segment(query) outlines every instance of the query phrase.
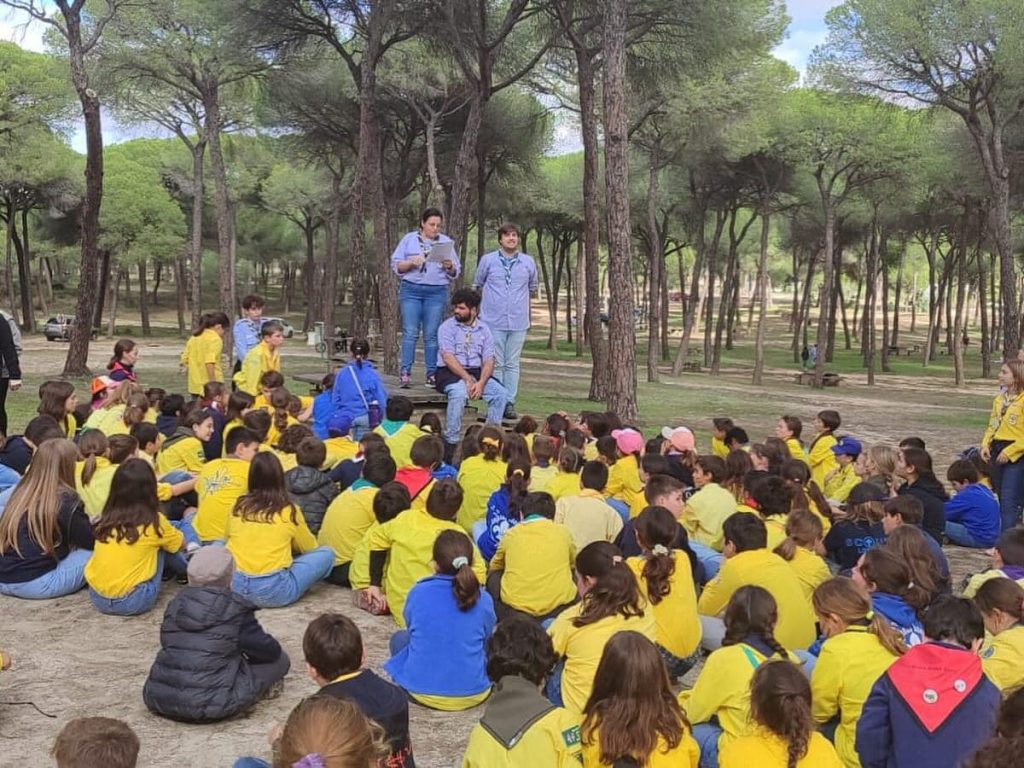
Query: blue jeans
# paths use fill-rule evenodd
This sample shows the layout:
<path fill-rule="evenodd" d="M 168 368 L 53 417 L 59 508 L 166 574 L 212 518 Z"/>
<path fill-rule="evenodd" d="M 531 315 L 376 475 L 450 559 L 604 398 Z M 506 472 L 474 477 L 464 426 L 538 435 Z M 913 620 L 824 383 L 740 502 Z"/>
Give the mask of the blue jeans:
<path fill-rule="evenodd" d="M 255 757 L 242 757 L 235 761 L 232 768 L 272 768 L 271 763 Z"/>
<path fill-rule="evenodd" d="M 165 561 L 165 553 L 161 551 L 158 555 L 156 571 L 153 577 L 146 581 L 139 584 L 125 595 L 114 598 L 105 597 L 91 588 L 89 590 L 90 599 L 99 612 L 110 615 L 129 616 L 139 615 L 148 612 L 154 607 L 159 594 Z"/>
<path fill-rule="evenodd" d="M 520 363 L 521 355 L 527 334 L 526 330 L 520 331 L 498 330 L 490 326 L 495 352 L 495 367 L 494 376 L 500 381 L 507 391 L 508 395 L 507 399 L 509 403 L 514 403 L 518 392 L 518 386 L 520 375 Z"/>
<path fill-rule="evenodd" d="M 1005 531 L 1017 524 L 1020 520 L 1022 507 L 1024 503 L 1024 459 L 1001 465 L 995 462 L 995 454 L 991 463 L 993 487 L 996 491 L 999 499 L 1001 522 L 1001 530 Z"/>
<path fill-rule="evenodd" d="M 408 646 L 410 641 L 410 635 L 408 630 L 399 630 L 392 634 L 389 640 L 389 649 L 391 656 L 395 656 L 402 650 Z"/>
<path fill-rule="evenodd" d="M 724 638 L 725 630 L 724 620 L 716 616 L 709 616 L 698 613 L 698 618 L 702 628 L 702 639 L 701 644 L 703 648 L 710 652 L 719 649 Z"/>
<path fill-rule="evenodd" d="M 556 706 L 563 707 L 564 703 L 561 690 L 561 685 L 565 664 L 565 659 L 561 657 L 556 664 L 546 682 L 545 687 L 545 694 L 549 701 Z"/>
<path fill-rule="evenodd" d="M 703 566 L 706 581 L 711 581 L 718 573 L 724 560 L 724 555 L 712 548 L 691 539 L 689 542 L 689 546 Z"/>
<path fill-rule="evenodd" d="M 700 759 L 699 764 L 700 768 L 718 768 L 718 745 L 719 739 L 723 732 L 722 729 L 714 718 L 709 722 L 692 725 L 692 734 L 700 748 Z"/>
<path fill-rule="evenodd" d="M 460 380 L 445 387 L 445 393 L 448 398 L 446 416 L 444 439 L 451 444 L 457 444 L 462 438 L 462 416 L 469 398 L 467 387 L 464 381 Z M 508 402 L 507 393 L 504 387 L 492 377 L 486 381 L 482 398 L 488 405 L 487 416 L 487 421 L 496 424 L 501 424 L 506 403 Z"/>
<path fill-rule="evenodd" d="M 421 327 L 423 331 L 425 364 L 427 375 L 432 376 L 437 367 L 438 355 L 438 331 L 449 296 L 447 286 L 420 285 L 402 279 L 399 298 L 402 326 L 401 359 L 400 365 L 401 373 L 410 374 L 415 360 L 415 351 Z"/>
<path fill-rule="evenodd" d="M 945 534 L 953 543 L 963 547 L 976 548 L 988 548 L 980 543 L 972 536 L 967 528 L 963 524 L 947 521 L 945 524 Z"/>
<path fill-rule="evenodd" d="M 295 557 L 291 566 L 264 575 L 250 576 L 236 570 L 233 577 L 232 589 L 260 608 L 276 608 L 293 604 L 315 583 L 325 578 L 334 566 L 334 551 L 329 547 L 319 547 L 311 551 Z"/>
<path fill-rule="evenodd" d="M 625 501 L 615 498 L 609 498 L 604 501 L 616 511 L 622 520 L 624 525 L 628 524 L 630 517 L 630 508 Z"/>
<path fill-rule="evenodd" d="M 92 550 L 72 550 L 67 557 L 60 561 L 55 569 L 31 581 L 20 583 L 0 584 L 0 594 L 25 599 L 47 599 L 65 596 L 78 591 L 85 586 L 84 569 L 92 554 Z"/>

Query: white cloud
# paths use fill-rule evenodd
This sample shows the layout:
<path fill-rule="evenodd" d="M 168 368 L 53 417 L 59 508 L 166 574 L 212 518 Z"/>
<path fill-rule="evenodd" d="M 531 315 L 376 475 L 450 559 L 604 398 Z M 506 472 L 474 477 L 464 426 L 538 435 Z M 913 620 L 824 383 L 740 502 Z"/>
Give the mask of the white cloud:
<path fill-rule="evenodd" d="M 827 32 L 821 28 L 815 29 L 795 30 L 790 33 L 789 38 L 774 49 L 774 55 L 788 63 L 800 72 L 802 78 L 806 73 L 807 60 L 815 47 L 824 43 L 827 38 Z"/>
<path fill-rule="evenodd" d="M 832 8 L 841 4 L 841 0 L 786 0 L 787 11 L 792 19 L 793 26 L 798 27 L 808 24 L 822 23 L 827 12 Z"/>
<path fill-rule="evenodd" d="M 44 35 L 48 28 L 46 24 L 33 19 L 24 11 L 16 10 L 9 10 L 0 14 L 0 39 L 15 43 L 24 49 L 37 52 L 45 52 Z"/>

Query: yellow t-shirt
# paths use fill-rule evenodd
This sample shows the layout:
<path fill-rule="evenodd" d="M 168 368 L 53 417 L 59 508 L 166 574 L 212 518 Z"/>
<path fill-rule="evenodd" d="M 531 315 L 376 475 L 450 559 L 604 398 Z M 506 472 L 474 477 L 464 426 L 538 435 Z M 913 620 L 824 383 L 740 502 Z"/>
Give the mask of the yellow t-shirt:
<path fill-rule="evenodd" d="M 264 340 L 248 351 L 240 370 L 234 375 L 233 379 L 238 388 L 256 397 L 261 394 L 259 381 L 263 374 L 267 372 L 280 370 L 280 359 L 278 351 L 270 348 Z"/>
<path fill-rule="evenodd" d="M 410 454 L 413 443 L 420 437 L 427 434 L 418 427 L 410 422 L 406 422 L 395 433 L 388 433 L 381 424 L 372 431 L 383 438 L 398 469 L 411 463 Z"/>
<path fill-rule="evenodd" d="M 283 430 L 279 430 L 275 423 L 273 411 L 271 413 L 271 421 L 265 442 L 269 446 L 276 446 L 281 436 Z M 285 428 L 301 423 L 295 418 L 289 415 L 285 418 Z"/>
<path fill-rule="evenodd" d="M 298 466 L 296 454 L 282 451 L 271 447 L 270 452 L 274 454 L 278 459 L 284 472 L 286 472 L 297 467 Z"/>
<path fill-rule="evenodd" d="M 709 654 L 692 689 L 682 691 L 678 698 L 691 724 L 708 722 L 713 717 L 717 717 L 723 733 L 719 740 L 719 747 L 723 748 L 730 741 L 749 732 L 750 726 L 750 683 L 755 671 L 767 658 L 758 651 L 744 642 L 734 645 L 722 647 Z M 799 665 L 799 659 L 790 653 L 789 660 Z"/>
<path fill-rule="evenodd" d="M 320 545 L 329 546 L 335 551 L 335 567 L 352 560 L 356 547 L 376 520 L 373 510 L 373 503 L 379 489 L 363 480 L 358 482 L 334 498 L 326 510 L 318 536 Z"/>
<path fill-rule="evenodd" d="M 294 552 L 305 553 L 317 548 L 317 541 L 310 531 L 298 505 L 288 509 L 281 510 L 268 522 L 246 520 L 234 514 L 229 515 L 227 523 L 227 549 L 233 554 L 237 571 L 246 575 L 257 576 L 269 574 L 291 566 Z"/>
<path fill-rule="evenodd" d="M 491 461 L 479 454 L 468 458 L 461 464 L 457 479 L 464 493 L 463 503 L 458 513 L 457 522 L 466 532 L 472 532 L 472 524 L 485 517 L 487 504 L 491 496 L 504 482 L 507 471 L 507 463 L 499 459 Z"/>
<path fill-rule="evenodd" d="M 375 520 L 356 546 L 351 558 L 348 578 L 352 590 L 364 589 L 370 586 L 369 547 L 369 539 L 380 524 Z M 385 567 L 385 581 L 387 570 L 387 561 Z"/>
<path fill-rule="evenodd" d="M 195 488 L 198 499 L 197 512 L 191 523 L 201 541 L 225 540 L 226 536 L 227 521 L 236 502 L 248 489 L 249 462 L 235 457 L 229 457 L 207 463 L 199 473 Z"/>
<path fill-rule="evenodd" d="M 718 484 L 713 482 L 707 484 L 691 496 L 684 506 L 680 519 L 690 538 L 697 542 L 721 552 L 724 545 L 723 534 L 723 526 L 725 519 L 738 510 L 736 500 L 730 492 Z"/>
<path fill-rule="evenodd" d="M 553 498 L 557 502 L 564 497 L 569 496 L 579 495 L 581 488 L 580 473 L 563 472 L 559 470 L 552 479 L 546 490 Z"/>
<path fill-rule="evenodd" d="M 989 679 L 1006 695 L 1024 685 L 1024 626 L 1018 624 L 992 637 L 990 644 L 981 651 L 982 668 Z"/>
<path fill-rule="evenodd" d="M 865 702 L 874 684 L 897 658 L 886 649 L 875 635 L 866 631 L 866 627 L 853 625 L 843 632 L 827 639 L 822 646 L 812 677 L 812 713 L 817 723 L 825 723 L 838 715 L 840 719 L 834 742 L 842 763 L 849 768 L 859 768 L 860 764 L 855 749 L 856 727 Z"/>
<path fill-rule="evenodd" d="M 570 532 L 577 552 L 594 541 L 602 541 L 613 542 L 623 528 L 622 518 L 614 508 L 607 504 L 602 494 L 591 489 L 582 489 L 576 494 L 562 497 L 556 504 L 555 522 L 566 527 Z"/>
<path fill-rule="evenodd" d="M 575 600 L 577 590 L 573 575 L 576 551 L 571 535 L 568 530 L 552 521 L 539 516 L 529 516 L 505 533 L 490 564 L 490 571 L 504 570 L 501 583 L 501 600 L 508 606 L 535 616 L 543 616 L 560 606 Z"/>
<path fill-rule="evenodd" d="M 810 603 L 815 589 L 822 583 L 830 578 L 832 574 L 823 558 L 808 549 L 797 546 L 792 560 L 786 561 L 793 570 L 803 590 L 806 599 Z"/>
<path fill-rule="evenodd" d="M 332 437 L 323 441 L 326 449 L 326 457 L 324 465 L 325 470 L 332 468 L 343 461 L 354 458 L 359 453 L 359 445 L 348 437 Z"/>
<path fill-rule="evenodd" d="M 790 453 L 791 458 L 799 460 L 806 464 L 808 460 L 807 455 L 800 441 L 792 437 L 785 441 L 786 446 Z"/>
<path fill-rule="evenodd" d="M 699 746 L 690 733 L 689 729 L 684 727 L 684 732 L 678 745 L 670 749 L 663 737 L 659 734 L 655 750 L 640 764 L 645 768 L 697 768 L 700 756 Z M 599 727 L 589 735 L 589 740 L 583 743 L 583 768 L 605 768 L 614 765 L 600 760 Z"/>
<path fill-rule="evenodd" d="M 729 455 L 729 450 L 722 439 L 713 436 L 711 440 L 711 451 L 712 455 L 724 459 Z"/>
<path fill-rule="evenodd" d="M 780 737 L 763 729 L 759 729 L 756 733 L 742 737 L 723 746 L 719 756 L 719 768 L 788 768 L 788 743 Z M 809 740 L 807 752 L 796 764 L 796 768 L 842 768 L 843 764 L 840 760 L 833 745 L 820 733 L 813 732 Z"/>
<path fill-rule="evenodd" d="M 772 551 L 782 543 L 787 537 L 785 529 L 787 521 L 788 515 L 773 515 L 766 517 L 760 517 L 765 524 L 767 536 L 767 549 Z"/>
<path fill-rule="evenodd" d="M 158 513 L 159 536 L 153 527 L 138 526 L 139 537 L 133 544 L 123 540 L 118 543 L 112 535 L 106 542 L 97 540 L 92 554 L 85 567 L 85 578 L 90 587 L 105 598 L 118 598 L 127 595 L 139 585 L 154 577 L 157 568 L 158 552 L 162 550 L 169 553 L 177 553 L 184 545 L 184 538 L 181 532 L 172 526 L 162 513 Z"/>
<path fill-rule="evenodd" d="M 632 509 L 637 496 L 643 497 L 644 487 L 639 475 L 639 467 L 637 458 L 631 454 L 619 458 L 609 469 L 608 480 L 604 491 L 605 497 L 619 499 Z"/>
<path fill-rule="evenodd" d="M 648 584 L 642 574 L 646 557 L 630 557 L 626 562 L 635 575 L 642 594 L 648 603 L 648 610 L 654 615 L 657 631 L 657 643 L 678 658 L 687 658 L 696 651 L 702 638 L 702 630 L 697 610 L 697 599 L 690 561 L 685 552 L 674 550 L 671 555 L 675 563 L 675 570 L 669 580 L 670 590 L 657 604 L 650 602 Z"/>
<path fill-rule="evenodd" d="M 408 593 L 417 580 L 432 575 L 433 546 L 438 534 L 445 530 L 463 530 L 454 522 L 437 519 L 422 510 L 412 509 L 400 513 L 397 517 L 381 525 L 370 533 L 368 540 L 368 551 L 390 551 L 390 557 L 383 584 L 392 615 L 399 626 L 405 628 L 403 611 Z M 473 543 L 474 555 L 472 568 L 481 584 L 485 582 L 484 560 Z"/>
<path fill-rule="evenodd" d="M 109 497 L 113 476 L 116 468 L 106 457 L 96 456 L 96 468 L 88 485 L 83 485 L 82 481 L 85 461 L 77 461 L 75 467 L 75 484 L 78 495 L 82 502 L 86 513 L 93 522 L 99 518 Z"/>
<path fill-rule="evenodd" d="M 508 749 L 479 723 L 472 729 L 462 763 L 462 768 L 578 768 L 581 764 L 580 721 L 579 716 L 557 706 L 534 721 Z"/>
<path fill-rule="evenodd" d="M 742 586 L 755 585 L 764 588 L 775 598 L 778 608 L 778 620 L 775 631 L 775 638 L 787 649 L 806 649 L 816 639 L 815 618 L 813 611 L 793 570 L 784 559 L 765 549 L 742 552 L 725 560 L 717 576 L 707 584 L 698 602 L 698 609 L 701 614 L 709 616 L 718 616 L 724 611 L 733 594 Z"/>
<path fill-rule="evenodd" d="M 227 440 L 230 433 L 237 428 L 245 426 L 241 419 L 233 419 L 226 423 L 222 432 L 222 457 L 226 457 L 229 455 L 227 449 Z"/>
<path fill-rule="evenodd" d="M 1011 461 L 1017 461 L 1024 453 L 1024 393 L 1021 393 L 1007 402 L 1002 394 L 997 395 L 993 400 L 989 423 L 983 436 L 982 445 L 986 447 L 990 445 L 993 440 L 1012 441 L 1004 450 Z"/>
<path fill-rule="evenodd" d="M 826 498 L 841 502 L 845 502 L 853 488 L 861 482 L 860 477 L 856 474 L 853 462 L 839 467 L 836 472 L 826 480 L 824 491 Z"/>
<path fill-rule="evenodd" d="M 556 654 L 565 658 L 561 689 L 564 705 L 570 712 L 581 713 L 591 693 L 595 674 L 606 644 L 619 631 L 628 630 L 640 632 L 654 643 L 657 637 L 655 620 L 651 612 L 627 618 L 618 613 L 582 627 L 575 627 L 572 622 L 579 615 L 583 604 L 578 603 L 561 612 L 548 628 Z"/>
<path fill-rule="evenodd" d="M 63 422 L 62 427 L 68 439 L 74 440 L 78 428 L 76 416 L 72 413 L 66 413 Z"/>
<path fill-rule="evenodd" d="M 197 336 L 190 336 L 181 355 L 180 361 L 187 369 L 187 389 L 190 394 L 202 396 L 205 383 L 212 381 L 224 381 L 221 359 L 223 346 L 222 337 L 213 329 L 207 328 Z M 214 364 L 214 378 L 210 378 L 207 369 L 207 364 Z"/>
<path fill-rule="evenodd" d="M 597 447 L 597 443 L 596 439 L 590 439 L 584 444 L 583 455 L 585 461 L 599 460 L 599 453 Z"/>
<path fill-rule="evenodd" d="M 974 575 L 969 580 L 964 590 L 964 596 L 968 598 L 973 598 L 982 585 L 989 580 L 996 578 L 1008 578 L 1002 570 L 993 568 Z M 1016 581 L 1024 589 L 1024 577 Z"/>
<path fill-rule="evenodd" d="M 187 472 L 191 474 L 199 474 L 206 462 L 202 443 L 197 437 L 185 437 L 176 440 L 169 445 L 165 442 L 156 456 L 156 472 L 158 477 L 162 477 L 172 471 L 178 470 Z"/>
<path fill-rule="evenodd" d="M 531 475 L 529 489 L 532 492 L 550 492 L 549 489 L 555 478 L 559 473 L 558 467 L 552 463 L 544 467 L 534 465 L 531 469 Z"/>
<path fill-rule="evenodd" d="M 819 488 L 824 490 L 826 474 L 839 467 L 831 448 L 837 444 L 837 440 L 830 434 L 816 439 L 809 452 L 807 462 L 811 470 L 812 479 Z"/>

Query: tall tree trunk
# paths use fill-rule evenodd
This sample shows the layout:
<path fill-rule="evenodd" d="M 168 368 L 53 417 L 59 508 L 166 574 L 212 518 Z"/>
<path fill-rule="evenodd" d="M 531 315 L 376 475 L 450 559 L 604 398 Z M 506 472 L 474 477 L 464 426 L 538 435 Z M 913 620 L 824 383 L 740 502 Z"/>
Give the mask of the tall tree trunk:
<path fill-rule="evenodd" d="M 605 187 L 608 223 L 610 300 L 609 357 L 612 362 L 606 402 L 609 410 L 617 414 L 627 423 L 635 421 L 637 416 L 636 345 L 633 308 L 634 273 L 633 269 L 629 191 L 629 169 L 628 120 L 626 98 L 626 52 L 627 0 L 606 0 L 604 31 L 605 75 L 604 82 Z"/>
<path fill-rule="evenodd" d="M 191 325 L 196 328 L 202 311 L 202 234 L 204 202 L 204 157 L 206 149 L 206 140 L 200 140 L 191 145 L 193 194 L 190 223 L 189 256 L 191 280 L 190 286 L 191 304 Z"/>
<path fill-rule="evenodd" d="M 967 225 L 969 213 L 966 209 L 963 215 L 963 225 L 961 229 L 960 246 L 957 273 L 957 285 L 952 332 L 955 386 L 961 387 L 966 385 L 966 379 L 964 361 L 964 348 L 962 337 L 965 331 L 964 326 L 964 309 L 967 275 Z"/>
<path fill-rule="evenodd" d="M 978 285 L 979 289 L 978 302 L 979 306 L 981 327 L 980 334 L 980 346 L 982 365 L 982 377 L 990 378 L 992 374 L 991 355 L 992 346 L 991 345 L 989 315 L 987 303 L 987 287 L 988 281 L 985 255 L 981 253 L 979 244 L 977 259 Z"/>
<path fill-rule="evenodd" d="M 894 292 L 894 305 L 892 319 L 892 327 L 891 338 L 888 345 L 897 346 L 900 328 L 900 314 L 902 294 L 902 287 L 907 246 L 905 241 L 900 249 L 897 265 L 897 271 Z"/>
<path fill-rule="evenodd" d="M 223 124 L 220 108 L 219 85 L 215 78 L 209 78 L 205 84 L 203 96 L 205 115 L 204 131 L 209 144 L 211 167 L 213 173 L 219 265 L 219 307 L 230 317 L 234 317 L 237 312 L 235 297 L 232 233 L 232 208 L 230 200 L 226 168 L 222 150 L 221 135 Z M 225 331 L 223 342 L 230 361 L 233 356 L 233 346 L 230 326 Z"/>
<path fill-rule="evenodd" d="M 806 278 L 803 284 L 802 296 L 797 308 L 795 324 L 793 331 L 792 347 L 793 363 L 800 363 L 804 344 L 807 337 L 807 328 L 809 324 L 809 315 L 811 303 L 811 292 L 817 258 L 816 254 L 813 250 L 808 253 Z"/>
<path fill-rule="evenodd" d="M 477 82 L 463 129 L 459 149 L 456 157 L 452 187 L 452 200 L 447 229 L 449 236 L 455 241 L 458 251 L 466 256 L 470 201 L 470 188 L 476 172 L 476 155 L 482 118 L 486 103 L 489 98 L 489 87 Z"/>
<path fill-rule="evenodd" d="M 705 201 L 702 197 L 698 203 L 695 232 L 696 236 L 695 257 L 689 292 L 684 301 L 683 308 L 683 331 L 673 364 L 672 372 L 675 377 L 682 373 L 683 365 L 687 362 L 692 334 L 701 311 L 701 304 L 703 293 L 700 289 L 707 249 L 706 232 L 705 232 L 707 209 Z M 725 219 L 721 212 L 716 211 L 716 219 L 715 242 L 720 235 Z M 691 175 L 691 191 L 694 185 Z"/>
<path fill-rule="evenodd" d="M 95 305 L 94 317 L 91 318 L 91 327 L 98 331 L 102 326 L 102 318 L 109 284 L 111 277 L 111 253 L 109 249 L 103 249 L 100 253 L 100 283 L 98 287 L 98 300 Z"/>
<path fill-rule="evenodd" d="M 162 262 L 156 261 L 155 268 L 154 283 L 151 295 L 151 303 L 155 306 L 159 306 L 158 293 L 162 282 L 163 266 Z"/>
<path fill-rule="evenodd" d="M 792 268 L 792 282 L 793 290 L 791 304 L 791 312 L 789 326 L 789 331 L 793 332 L 797 331 L 798 317 L 800 301 L 799 302 L 800 290 L 799 269 L 800 261 L 799 257 L 800 249 L 798 245 L 794 244 L 792 250 L 791 258 Z"/>
<path fill-rule="evenodd" d="M 487 179 L 485 165 L 486 159 L 484 143 L 478 141 L 476 151 L 476 229 L 477 241 L 475 265 L 479 264 L 480 257 L 484 254 L 486 245 L 486 228 L 485 224 L 486 210 L 486 195 Z M 464 257 L 465 271 L 469 273 L 469 253 L 467 252 Z"/>
<path fill-rule="evenodd" d="M 7 211 L 5 232 L 6 238 L 4 279 L 8 305 L 15 323 L 20 325 L 18 315 L 18 305 L 13 276 L 13 246 L 15 222 L 15 215 L 13 204 L 7 203 Z"/>
<path fill-rule="evenodd" d="M 310 216 L 307 215 L 302 228 L 305 242 L 306 259 L 303 271 L 303 278 L 306 301 L 306 310 L 303 321 L 302 332 L 306 334 L 310 330 L 313 318 L 318 313 L 315 298 L 318 291 L 316 276 L 315 247 L 315 226 Z"/>
<path fill-rule="evenodd" d="M 770 227 L 770 216 L 767 208 L 763 208 L 761 215 L 761 227 L 756 289 L 755 293 L 759 298 L 759 306 L 755 348 L 755 361 L 752 381 L 754 385 L 759 386 L 763 385 L 764 353 L 768 297 L 767 278 L 767 267 Z"/>
<path fill-rule="evenodd" d="M 141 258 L 138 263 L 137 269 L 138 275 L 139 303 L 142 331 L 143 336 L 147 337 L 151 335 L 149 300 L 147 289 L 146 273 L 147 259 Z"/>
<path fill-rule="evenodd" d="M 875 345 L 876 339 L 875 322 L 877 277 L 879 254 L 878 207 L 876 204 L 872 221 L 866 273 L 864 279 L 867 294 L 864 307 L 865 365 L 867 369 L 867 382 L 870 386 L 875 384 Z"/>
<path fill-rule="evenodd" d="M 826 190 L 823 185 L 823 180 L 819 178 L 818 183 L 823 206 L 825 224 L 823 281 L 821 293 L 817 333 L 817 345 L 818 351 L 814 372 L 814 387 L 822 388 L 825 370 L 825 357 L 823 353 L 827 345 L 830 325 L 829 308 L 832 302 L 832 292 L 834 261 L 836 216 L 834 204 L 831 198 L 831 192 Z"/>
<path fill-rule="evenodd" d="M 123 276 L 123 270 L 120 266 L 116 266 L 112 281 L 109 284 L 110 288 L 109 295 L 109 314 L 107 334 L 112 337 L 116 336 L 116 321 L 120 283 Z"/>
<path fill-rule="evenodd" d="M 19 272 L 24 287 L 22 296 L 23 322 L 23 329 L 33 334 L 36 330 L 32 297 L 32 258 L 29 240 L 29 211 L 24 207 L 21 211 L 21 235 L 22 249 L 19 255 Z"/>
<path fill-rule="evenodd" d="M 336 313 L 336 306 L 340 300 L 338 294 L 339 250 L 340 224 L 343 213 L 344 201 L 341 188 L 342 180 L 341 174 L 332 171 L 332 207 L 325 224 L 325 271 L 323 291 L 323 300 L 321 304 L 321 316 L 326 334 L 333 335 L 335 326 L 338 321 Z"/>
<path fill-rule="evenodd" d="M 584 345 L 586 333 L 584 320 L 585 314 L 586 286 L 585 276 L 586 264 L 586 250 L 583 235 L 577 239 L 576 269 L 575 308 L 576 325 L 575 352 L 577 358 L 582 358 L 584 353 Z"/>
<path fill-rule="evenodd" d="M 186 294 L 187 288 L 186 264 L 184 255 L 180 254 L 174 261 L 175 279 L 176 307 L 176 313 L 179 336 L 183 337 L 185 334 L 185 317 L 187 310 L 187 298 Z"/>
<path fill-rule="evenodd" d="M 647 194 L 647 226 L 649 230 L 649 272 L 648 317 L 647 382 L 659 382 L 659 365 L 661 281 L 665 269 L 664 252 L 658 225 L 657 208 L 659 189 L 660 160 L 658 150 L 654 148 L 649 158 L 649 174 Z"/>

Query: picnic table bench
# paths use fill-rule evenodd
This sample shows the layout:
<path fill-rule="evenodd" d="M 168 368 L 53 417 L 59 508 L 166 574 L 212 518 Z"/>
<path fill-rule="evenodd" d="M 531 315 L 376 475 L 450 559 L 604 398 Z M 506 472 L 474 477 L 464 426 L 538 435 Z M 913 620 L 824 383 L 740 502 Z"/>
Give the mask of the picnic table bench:
<path fill-rule="evenodd" d="M 387 391 L 393 395 L 401 394 L 409 399 L 413 404 L 415 410 L 431 410 L 439 408 L 444 409 L 447 404 L 447 396 L 431 388 L 427 388 L 421 385 L 414 385 L 407 389 L 401 389 L 399 377 L 385 374 L 381 374 L 381 378 Z M 302 373 L 292 375 L 291 378 L 309 384 L 314 394 L 322 392 L 321 382 L 325 374 L 321 373 Z"/>
<path fill-rule="evenodd" d="M 893 345 L 888 348 L 889 353 L 898 357 L 899 355 L 909 356 L 920 352 L 920 345 L 916 344 L 905 346 Z"/>
<path fill-rule="evenodd" d="M 698 373 L 702 371 L 702 366 L 700 361 L 687 361 L 683 363 L 682 368 L 683 371 L 698 372 Z"/>
<path fill-rule="evenodd" d="M 814 381 L 814 373 L 811 371 L 805 371 L 794 374 L 794 379 L 797 384 L 804 385 L 811 385 Z M 826 372 L 823 377 L 823 386 L 830 387 L 838 386 L 843 377 L 835 373 Z"/>

